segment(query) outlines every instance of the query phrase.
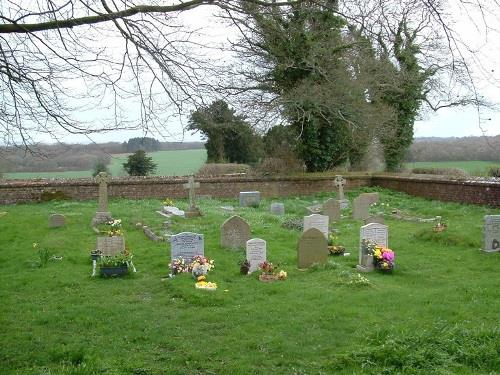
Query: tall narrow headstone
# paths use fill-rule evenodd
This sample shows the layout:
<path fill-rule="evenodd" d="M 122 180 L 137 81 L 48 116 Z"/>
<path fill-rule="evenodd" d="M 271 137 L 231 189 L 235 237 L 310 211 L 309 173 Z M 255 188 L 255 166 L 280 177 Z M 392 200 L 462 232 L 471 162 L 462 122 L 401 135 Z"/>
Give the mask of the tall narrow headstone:
<path fill-rule="evenodd" d="M 304 218 L 303 225 L 304 229 L 303 230 L 304 232 L 311 228 L 315 228 L 322 232 L 326 239 L 328 237 L 329 227 L 329 220 L 328 216 L 316 214 L 311 214 L 313 215 L 305 216 Z"/>
<path fill-rule="evenodd" d="M 183 232 L 178 234 L 170 236 L 171 252 L 171 258 L 173 259 L 181 257 L 187 262 L 190 262 L 194 256 L 199 255 L 204 256 L 204 235 L 190 232 Z"/>
<path fill-rule="evenodd" d="M 485 215 L 484 220 L 483 236 L 484 238 L 483 251 L 488 253 L 500 251 L 500 215 Z"/>
<path fill-rule="evenodd" d="M 244 248 L 246 243 L 250 238 L 250 227 L 248 223 L 242 218 L 236 215 L 234 215 L 225 221 L 221 226 L 221 246 L 232 249 Z"/>
<path fill-rule="evenodd" d="M 307 268 L 316 263 L 319 264 L 324 264 L 327 262 L 328 254 L 327 240 L 322 232 L 315 228 L 310 228 L 302 234 L 299 240 L 297 250 L 297 254 L 298 268 L 300 269 Z"/>
<path fill-rule="evenodd" d="M 184 213 L 186 218 L 200 216 L 201 214 L 200 210 L 196 206 L 196 201 L 195 203 L 196 198 L 195 189 L 200 187 L 200 183 L 194 181 L 194 176 L 191 175 L 188 179 L 188 183 L 182 185 L 185 189 L 189 189 L 189 206 L 188 210 Z"/>
<path fill-rule="evenodd" d="M 329 217 L 329 221 L 331 222 L 340 220 L 341 216 L 341 210 L 340 201 L 332 198 L 329 198 L 323 205 L 323 214 Z"/>
<path fill-rule="evenodd" d="M 98 209 L 93 220 L 93 225 L 104 223 L 112 219 L 112 215 L 108 210 L 108 187 L 109 177 L 106 172 L 101 172 L 95 177 L 95 180 L 99 185 Z"/>
<path fill-rule="evenodd" d="M 337 197 L 340 202 L 340 205 L 341 209 L 346 209 L 349 207 L 349 203 L 348 199 L 345 198 L 344 193 L 344 187 L 346 184 L 346 180 L 340 175 L 336 175 L 334 182 L 334 186 L 338 188 L 338 197 Z"/>
<path fill-rule="evenodd" d="M 266 261 L 266 242 L 267 241 L 257 238 L 246 241 L 246 258 L 250 265 L 249 272 L 253 272 L 258 270 L 260 264 Z"/>

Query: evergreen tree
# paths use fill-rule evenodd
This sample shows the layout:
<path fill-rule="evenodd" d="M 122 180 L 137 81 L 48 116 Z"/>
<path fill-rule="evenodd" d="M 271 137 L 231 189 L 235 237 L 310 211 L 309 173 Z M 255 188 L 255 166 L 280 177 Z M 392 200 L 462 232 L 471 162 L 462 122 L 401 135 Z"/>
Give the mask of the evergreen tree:
<path fill-rule="evenodd" d="M 152 157 L 147 156 L 144 150 L 138 150 L 133 154 L 128 156 L 128 161 L 122 164 L 127 173 L 132 176 L 145 176 L 149 174 L 153 174 L 156 169 L 157 164 L 152 161 Z"/>

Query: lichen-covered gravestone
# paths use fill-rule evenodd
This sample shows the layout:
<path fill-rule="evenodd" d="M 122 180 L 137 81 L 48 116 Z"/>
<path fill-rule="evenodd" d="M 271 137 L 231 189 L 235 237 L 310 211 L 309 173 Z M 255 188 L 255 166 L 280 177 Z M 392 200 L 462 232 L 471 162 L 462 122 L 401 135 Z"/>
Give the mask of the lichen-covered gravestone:
<path fill-rule="evenodd" d="M 322 232 L 326 239 L 328 237 L 329 225 L 329 220 L 328 216 L 316 214 L 311 214 L 313 215 L 305 216 L 303 222 L 304 228 L 303 230 L 304 232 L 311 228 L 315 228 Z"/>
<path fill-rule="evenodd" d="M 483 234 L 484 238 L 483 251 L 488 253 L 500 251 L 500 215 L 486 215 L 484 218 L 484 223 Z"/>
<path fill-rule="evenodd" d="M 93 226 L 104 223 L 112 219 L 112 215 L 108 210 L 108 183 L 110 180 L 108 174 L 105 172 L 100 172 L 95 178 L 95 180 L 99 185 L 98 209 L 92 222 Z"/>
<path fill-rule="evenodd" d="M 259 264 L 263 263 L 266 259 L 266 241 L 258 238 L 254 238 L 246 242 L 246 259 L 250 264 L 249 272 L 253 272 L 259 269 Z"/>
<path fill-rule="evenodd" d="M 225 221 L 221 226 L 221 238 L 220 242 L 222 247 L 233 249 L 244 248 L 247 242 L 250 238 L 250 226 L 242 217 L 235 215 Z"/>
<path fill-rule="evenodd" d="M 302 234 L 299 240 L 297 250 L 297 254 L 298 268 L 301 269 L 307 268 L 315 264 L 324 264 L 327 262 L 328 254 L 327 240 L 322 232 L 315 228 L 310 228 Z"/>
<path fill-rule="evenodd" d="M 325 215 L 329 217 L 329 221 L 331 222 L 340 220 L 341 216 L 341 208 L 340 201 L 332 198 L 329 198 L 323 205 L 323 215 Z"/>
<path fill-rule="evenodd" d="M 384 247 L 388 247 L 388 228 L 386 225 L 375 223 L 371 223 L 361 227 L 360 232 L 360 239 L 359 258 L 357 268 L 358 271 L 365 272 L 369 272 L 373 270 L 373 256 L 368 254 L 366 246 L 363 246 L 363 240 L 368 240 L 372 241 L 378 245 Z"/>
<path fill-rule="evenodd" d="M 196 200 L 195 188 L 199 188 L 200 187 L 200 183 L 194 181 L 194 176 L 190 176 L 188 179 L 188 183 L 183 185 L 184 189 L 189 189 L 189 207 L 187 211 L 185 211 L 185 217 L 187 218 L 201 216 L 201 212 L 197 206 L 196 207 L 195 198 Z"/>
<path fill-rule="evenodd" d="M 114 256 L 124 252 L 125 250 L 125 240 L 123 236 L 102 236 L 97 238 L 97 250 L 100 251 L 103 256 Z"/>
<path fill-rule="evenodd" d="M 171 258 L 174 259 L 182 257 L 185 261 L 189 263 L 195 255 L 200 255 L 204 256 L 204 235 L 190 232 L 183 232 L 178 234 L 170 236 L 171 252 Z"/>
<path fill-rule="evenodd" d="M 61 214 L 53 214 L 49 216 L 49 228 L 56 228 L 65 226 L 66 220 L 65 216 Z"/>

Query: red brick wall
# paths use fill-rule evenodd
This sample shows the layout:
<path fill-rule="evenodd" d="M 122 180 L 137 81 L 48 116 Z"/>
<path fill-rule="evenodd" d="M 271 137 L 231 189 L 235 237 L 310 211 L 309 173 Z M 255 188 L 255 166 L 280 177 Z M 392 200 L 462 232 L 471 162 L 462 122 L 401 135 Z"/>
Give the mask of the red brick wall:
<path fill-rule="evenodd" d="M 478 204 L 486 204 L 496 207 L 500 207 L 500 182 L 489 182 L 459 181 L 431 178 L 374 175 L 346 175 L 347 183 L 347 189 L 354 189 L 365 186 L 378 186 L 407 193 L 412 195 L 447 201 Z M 265 197 L 272 197 L 296 195 L 307 195 L 319 192 L 336 191 L 333 186 L 333 176 L 319 176 L 313 177 L 304 177 L 259 178 L 241 177 L 225 177 L 203 178 L 196 179 L 202 184 L 196 194 L 218 197 L 238 197 L 239 192 L 257 190 Z M 8 204 L 40 201 L 43 193 L 61 192 L 69 198 L 76 200 L 98 199 L 98 185 L 89 178 L 82 179 L 58 180 L 0 180 L 0 204 Z M 111 178 L 109 185 L 109 197 L 119 197 L 135 199 L 148 198 L 187 198 L 187 192 L 182 185 L 187 182 L 187 178 L 161 177 L 124 177 L 122 178 Z"/>

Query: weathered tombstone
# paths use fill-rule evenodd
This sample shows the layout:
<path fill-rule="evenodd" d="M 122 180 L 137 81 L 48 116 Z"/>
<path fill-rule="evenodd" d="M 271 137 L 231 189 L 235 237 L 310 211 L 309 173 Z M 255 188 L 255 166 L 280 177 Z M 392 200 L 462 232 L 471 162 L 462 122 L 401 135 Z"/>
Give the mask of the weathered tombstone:
<path fill-rule="evenodd" d="M 125 240 L 123 236 L 102 236 L 97 238 L 97 250 L 100 251 L 103 256 L 114 256 L 119 254 L 125 251 Z"/>
<path fill-rule="evenodd" d="M 195 255 L 200 255 L 204 256 L 204 235 L 190 232 L 183 232 L 175 235 L 171 235 L 170 239 L 171 249 L 171 259 L 175 259 L 181 257 L 187 262 L 190 262 Z"/>
<path fill-rule="evenodd" d="M 375 216 L 371 216 L 363 220 L 365 225 L 368 224 L 372 223 L 385 224 L 385 221 L 383 215 L 373 215 Z"/>
<path fill-rule="evenodd" d="M 188 180 L 188 183 L 183 185 L 184 189 L 189 189 L 189 207 L 187 211 L 185 213 L 185 217 L 188 217 L 186 218 L 201 216 L 201 213 L 198 207 L 196 207 L 195 198 L 196 200 L 195 188 L 199 188 L 200 187 L 200 183 L 194 181 L 194 176 L 190 176 Z"/>
<path fill-rule="evenodd" d="M 298 268 L 301 269 L 309 267 L 314 264 L 324 264 L 327 262 L 328 254 L 327 240 L 322 232 L 315 228 L 310 228 L 302 234 L 299 240 L 297 250 Z"/>
<path fill-rule="evenodd" d="M 373 270 L 373 256 L 368 254 L 367 253 L 367 248 L 363 244 L 363 239 L 372 241 L 378 245 L 384 247 L 388 247 L 388 228 L 386 225 L 375 223 L 371 223 L 361 227 L 360 232 L 359 264 L 357 266 L 358 271 L 365 272 L 369 272 Z"/>
<path fill-rule="evenodd" d="M 345 198 L 343 189 L 346 183 L 346 180 L 340 175 L 336 175 L 334 182 L 334 186 L 339 188 L 338 189 L 338 199 L 340 202 L 340 208 L 342 209 L 346 209 L 349 207 L 349 203 L 348 199 Z"/>
<path fill-rule="evenodd" d="M 253 272 L 258 270 L 260 264 L 266 261 L 266 241 L 258 238 L 247 240 L 246 245 L 246 259 L 250 264 L 249 272 Z"/>
<path fill-rule="evenodd" d="M 304 219 L 304 228 L 303 230 L 304 232 L 311 228 L 315 228 L 317 229 L 324 234 L 325 238 L 329 237 L 328 236 L 329 226 L 329 220 L 328 216 L 316 214 L 311 214 L 313 215 L 305 216 Z"/>
<path fill-rule="evenodd" d="M 61 214 L 53 214 L 49 216 L 49 228 L 56 228 L 60 227 L 65 226 L 65 216 Z"/>
<path fill-rule="evenodd" d="M 363 197 L 363 194 L 360 195 L 353 200 L 353 218 L 356 219 L 365 219 L 369 217 L 370 216 L 369 211 L 369 209 L 370 205 L 368 200 Z"/>
<path fill-rule="evenodd" d="M 285 211 L 285 208 L 283 203 L 272 203 L 271 206 L 270 210 L 272 214 L 277 215 L 284 215 Z"/>
<path fill-rule="evenodd" d="M 95 177 L 95 181 L 99 184 L 99 188 L 98 209 L 93 220 L 92 221 L 92 225 L 95 226 L 95 225 L 107 222 L 112 219 L 112 215 L 108 210 L 108 189 L 107 185 L 109 181 L 109 175 L 105 172 L 101 172 Z"/>
<path fill-rule="evenodd" d="M 314 204 L 314 205 L 306 207 L 307 213 L 310 214 L 321 214 L 323 209 L 323 206 L 320 204 Z"/>
<path fill-rule="evenodd" d="M 245 220 L 238 216 L 234 215 L 225 221 L 221 226 L 221 246 L 224 247 L 234 249 L 243 248 L 248 240 L 250 239 L 250 226 Z"/>
<path fill-rule="evenodd" d="M 484 225 L 483 232 L 484 240 L 483 251 L 488 253 L 500 251 L 500 215 L 485 215 L 484 218 Z"/>
<path fill-rule="evenodd" d="M 379 202 L 379 193 L 377 192 L 374 192 L 370 193 L 363 193 L 359 195 L 362 196 L 370 205 Z"/>
<path fill-rule="evenodd" d="M 323 205 L 323 215 L 325 215 L 329 217 L 330 222 L 336 221 L 340 220 L 341 216 L 341 210 L 340 201 L 335 199 L 329 198 Z"/>
<path fill-rule="evenodd" d="M 250 191 L 246 192 L 240 192 L 239 195 L 239 201 L 240 207 L 257 206 L 260 204 L 260 199 L 261 199 L 259 191 Z"/>

